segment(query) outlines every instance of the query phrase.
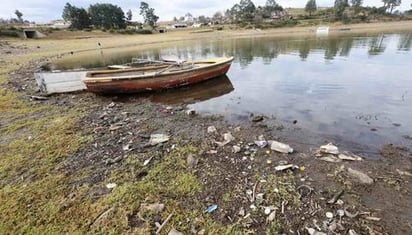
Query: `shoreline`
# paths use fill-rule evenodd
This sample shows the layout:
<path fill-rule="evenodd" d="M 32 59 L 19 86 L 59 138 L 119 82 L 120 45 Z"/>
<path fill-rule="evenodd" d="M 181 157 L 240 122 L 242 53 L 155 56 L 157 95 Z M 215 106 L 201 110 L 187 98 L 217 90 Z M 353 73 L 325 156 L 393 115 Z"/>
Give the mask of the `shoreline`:
<path fill-rule="evenodd" d="M 194 36 L 187 32 L 175 32 L 170 35 L 122 36 L 115 41 L 111 38 L 102 38 L 19 41 L 5 46 L 10 53 L 5 54 L 6 69 L 1 70 L 4 81 L 1 85 L 0 101 L 1 119 L 0 147 L 7 150 L 0 161 L 2 167 L 0 198 L 4 224 L 0 231 L 71 232 L 151 233 L 157 229 L 153 221 L 162 222 L 172 213 L 173 216 L 162 231 L 166 233 L 173 229 L 186 233 L 206 234 L 241 233 L 252 231 L 256 233 L 290 231 L 306 234 L 309 227 L 317 231 L 347 233 L 350 229 L 360 234 L 380 233 L 385 234 L 407 234 L 411 227 L 411 175 L 412 153 L 407 149 L 390 145 L 381 149 L 382 159 L 357 161 L 336 160 L 336 156 L 317 156 L 318 146 L 312 146 L 309 150 L 283 154 L 266 147 L 261 148 L 253 143 L 262 136 L 267 140 L 275 140 L 289 144 L 293 147 L 296 143 L 277 137 L 276 126 L 265 126 L 251 121 L 234 126 L 220 118 L 186 114 L 186 105 L 164 105 L 152 103 L 144 98 L 136 98 L 127 103 L 116 97 L 103 97 L 88 93 L 63 94 L 50 96 L 45 100 L 36 100 L 27 97 L 37 93 L 32 74 L 43 60 L 72 51 L 96 50 L 96 40 L 108 47 L 140 43 L 142 48 L 188 40 L 209 39 L 250 36 L 274 36 L 280 34 L 311 35 L 310 27 L 295 31 L 272 30 L 256 35 L 256 31 L 236 32 L 215 32 Z M 148 145 L 151 134 L 168 134 L 169 140 L 161 144 Z M 234 139 L 222 147 L 215 142 L 223 142 L 223 135 L 230 132 Z M 212 205 L 217 205 L 217 209 L 208 214 L 203 212 Z M 156 203 L 163 203 L 163 209 L 147 208 Z M 277 167 L 290 164 L 292 168 L 282 171 Z M 213 125 L 217 131 L 207 131 Z M 393 28 L 386 23 L 384 29 Z M 342 153 L 351 149 L 339 149 Z M 371 28 L 380 28 L 378 23 Z"/>

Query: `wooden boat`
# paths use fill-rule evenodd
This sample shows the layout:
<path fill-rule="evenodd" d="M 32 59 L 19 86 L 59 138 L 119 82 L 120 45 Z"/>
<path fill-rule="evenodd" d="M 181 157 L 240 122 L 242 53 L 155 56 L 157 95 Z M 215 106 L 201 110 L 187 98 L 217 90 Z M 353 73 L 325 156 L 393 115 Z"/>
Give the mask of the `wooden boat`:
<path fill-rule="evenodd" d="M 213 59 L 181 63 L 165 64 L 162 66 L 149 66 L 138 68 L 134 68 L 115 70 L 92 71 L 87 73 L 85 78 L 83 79 L 88 91 L 99 93 L 104 93 L 108 94 L 113 93 L 133 93 L 151 90 L 157 90 L 183 86 L 200 82 L 222 75 L 226 74 L 230 67 L 234 57 L 224 58 Z"/>

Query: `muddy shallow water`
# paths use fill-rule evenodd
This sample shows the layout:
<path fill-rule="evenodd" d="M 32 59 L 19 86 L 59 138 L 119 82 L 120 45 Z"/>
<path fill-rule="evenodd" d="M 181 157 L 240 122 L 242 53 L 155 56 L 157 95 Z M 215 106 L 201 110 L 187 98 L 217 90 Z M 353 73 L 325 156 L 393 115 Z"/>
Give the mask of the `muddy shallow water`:
<path fill-rule="evenodd" d="M 142 52 L 134 48 L 106 49 L 66 57 L 56 63 L 58 68 L 95 67 L 110 64 L 126 63 L 133 57 L 158 59 L 160 58 L 188 60 L 221 56 L 234 56 L 235 59 L 226 77 L 192 87 L 148 95 L 154 102 L 169 103 L 187 103 L 199 113 L 207 115 L 223 115 L 228 121 L 239 122 L 246 121 L 251 114 L 266 115 L 266 122 L 274 122 L 294 131 L 285 131 L 284 135 L 291 140 L 307 145 L 317 144 L 326 141 L 332 141 L 373 155 L 383 144 L 392 143 L 410 147 L 412 141 L 404 137 L 412 134 L 412 77 L 410 73 L 412 54 L 412 33 L 398 33 L 400 34 L 345 35 L 325 37 L 287 38 L 254 38 L 204 41 L 176 44 Z"/>

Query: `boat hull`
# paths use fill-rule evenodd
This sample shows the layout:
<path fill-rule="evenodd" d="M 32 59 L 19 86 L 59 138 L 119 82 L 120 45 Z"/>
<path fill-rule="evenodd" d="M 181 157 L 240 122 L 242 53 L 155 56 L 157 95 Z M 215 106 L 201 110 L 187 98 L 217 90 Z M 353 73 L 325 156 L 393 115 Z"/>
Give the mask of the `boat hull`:
<path fill-rule="evenodd" d="M 230 67 L 232 60 L 228 60 L 227 62 L 211 66 L 193 70 L 185 71 L 174 74 L 161 74 L 151 77 L 146 78 L 132 77 L 125 79 L 115 79 L 108 77 L 107 79 L 85 80 L 87 90 L 96 93 L 106 94 L 123 93 L 134 93 L 154 90 L 158 90 L 171 88 L 184 86 L 197 83 L 226 74 Z"/>

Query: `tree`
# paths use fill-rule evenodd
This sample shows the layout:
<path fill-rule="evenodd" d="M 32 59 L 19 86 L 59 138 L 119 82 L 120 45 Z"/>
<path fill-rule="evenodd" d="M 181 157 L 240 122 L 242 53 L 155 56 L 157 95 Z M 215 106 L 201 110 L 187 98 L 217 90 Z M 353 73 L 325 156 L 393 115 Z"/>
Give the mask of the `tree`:
<path fill-rule="evenodd" d="M 152 29 L 155 28 L 156 22 L 157 22 L 159 18 L 158 16 L 154 14 L 154 9 L 149 7 L 149 5 L 145 2 L 141 2 L 140 7 L 140 15 L 142 15 L 144 19 L 144 22 L 149 25 Z"/>
<path fill-rule="evenodd" d="M 254 16 L 254 15 L 256 8 L 254 4 L 251 0 L 241 0 L 239 4 L 240 8 L 241 19 L 244 21 L 250 22 L 253 20 Z"/>
<path fill-rule="evenodd" d="M 358 13 L 359 12 L 361 7 L 363 3 L 363 0 L 351 0 L 351 4 L 355 11 L 355 13 Z"/>
<path fill-rule="evenodd" d="M 401 0 L 382 0 L 384 4 L 384 8 L 385 6 L 386 10 L 389 10 L 389 13 L 392 13 L 394 8 L 395 8 L 401 5 Z"/>
<path fill-rule="evenodd" d="M 348 0 L 335 0 L 334 8 L 335 12 L 335 14 L 338 18 L 342 18 L 343 14 L 345 10 L 348 5 Z"/>
<path fill-rule="evenodd" d="M 173 18 L 173 20 L 174 22 L 178 22 L 178 20 L 176 16 Z"/>
<path fill-rule="evenodd" d="M 19 21 L 19 22 L 23 22 L 23 17 L 22 19 L 23 13 L 18 10 L 17 11 L 16 9 L 15 14 L 17 17 Z"/>
<path fill-rule="evenodd" d="M 92 22 L 95 27 L 107 29 L 121 29 L 126 28 L 125 17 L 123 10 L 118 6 L 112 4 L 108 4 L 106 3 L 102 4 L 96 3 L 98 4 L 90 5 L 89 10 L 90 17 Z"/>
<path fill-rule="evenodd" d="M 223 19 L 223 14 L 219 11 L 218 11 L 213 15 L 212 19 L 213 23 L 214 23 L 218 22 L 219 24 L 222 23 Z"/>
<path fill-rule="evenodd" d="M 63 10 L 62 17 L 65 21 L 71 22 L 70 28 L 82 30 L 82 29 L 90 27 L 91 23 L 90 17 L 86 10 L 83 8 L 78 8 L 68 3 L 67 2 Z"/>
<path fill-rule="evenodd" d="M 133 16 L 131 9 L 129 9 L 126 14 L 127 17 L 126 18 L 127 21 L 131 21 Z"/>
<path fill-rule="evenodd" d="M 317 7 L 316 0 L 308 0 L 308 1 L 305 7 L 305 11 L 310 13 L 309 14 L 309 15 L 313 14 L 311 13 L 317 10 Z"/>

